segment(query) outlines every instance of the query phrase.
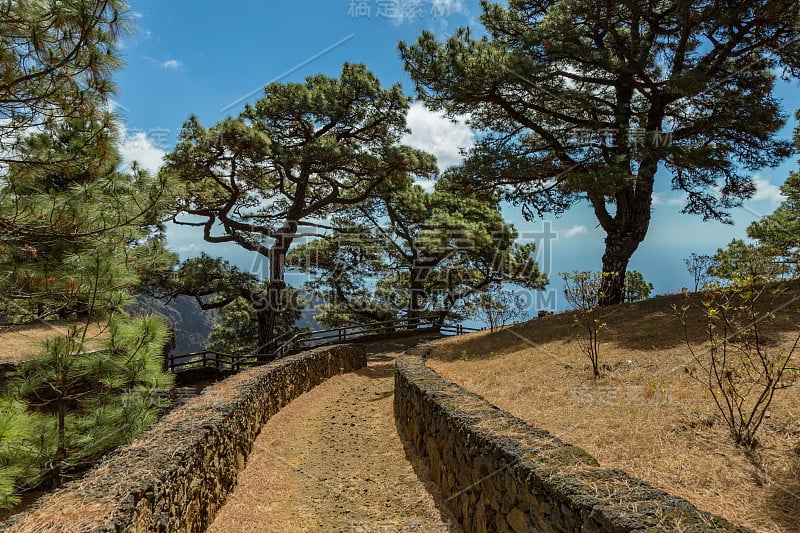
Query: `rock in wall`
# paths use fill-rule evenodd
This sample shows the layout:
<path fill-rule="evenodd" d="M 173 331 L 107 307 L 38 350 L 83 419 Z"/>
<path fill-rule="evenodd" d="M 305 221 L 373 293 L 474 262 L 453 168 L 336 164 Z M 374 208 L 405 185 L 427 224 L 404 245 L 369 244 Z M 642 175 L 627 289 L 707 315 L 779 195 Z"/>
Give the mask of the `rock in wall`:
<path fill-rule="evenodd" d="M 203 532 L 213 520 L 215 514 L 235 485 L 238 472 L 243 469 L 249 452 L 263 424 L 274 414 L 293 399 L 334 375 L 356 370 L 366 365 L 365 346 L 352 344 L 319 348 L 291 356 L 269 364 L 245 371 L 209 387 L 199 396 L 166 416 L 130 444 L 114 452 L 82 480 L 68 484 L 45 498 L 29 511 L 10 519 L 0 530 L 11 532 L 162 532 Z"/>
<path fill-rule="evenodd" d="M 569 445 L 543 430 L 535 428 L 492 405 L 480 396 L 444 379 L 425 365 L 424 358 L 432 348 L 421 346 L 409 351 L 396 362 L 394 410 L 398 431 L 424 460 L 432 480 L 437 484 L 447 504 L 466 532 L 600 532 L 619 533 L 639 531 L 724 532 L 745 532 L 750 530 L 700 510 L 684 499 L 671 495 L 619 470 L 602 468 L 594 458 L 582 449 Z"/>

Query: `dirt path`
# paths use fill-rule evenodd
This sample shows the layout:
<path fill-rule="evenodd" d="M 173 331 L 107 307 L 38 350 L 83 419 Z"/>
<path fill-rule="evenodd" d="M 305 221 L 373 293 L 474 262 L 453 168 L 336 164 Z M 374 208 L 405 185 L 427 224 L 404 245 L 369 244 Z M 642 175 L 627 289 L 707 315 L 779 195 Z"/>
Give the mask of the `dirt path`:
<path fill-rule="evenodd" d="M 420 339 L 384 343 L 368 348 L 370 355 L 368 368 L 333 378 L 295 400 L 267 422 L 257 440 L 236 488 L 208 531 L 213 533 L 230 532 L 403 532 L 407 531 L 434 532 L 458 531 L 451 516 L 415 473 L 416 456 L 408 455 L 396 432 L 393 414 L 393 359 Z"/>

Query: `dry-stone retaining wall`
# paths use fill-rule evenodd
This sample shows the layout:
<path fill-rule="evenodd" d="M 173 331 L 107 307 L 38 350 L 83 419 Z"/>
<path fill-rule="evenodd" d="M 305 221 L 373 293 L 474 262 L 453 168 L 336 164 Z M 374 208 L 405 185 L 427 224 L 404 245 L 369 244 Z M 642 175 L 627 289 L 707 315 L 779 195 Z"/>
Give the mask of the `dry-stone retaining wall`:
<path fill-rule="evenodd" d="M 5 531 L 134 532 L 200 532 L 205 530 L 233 487 L 262 425 L 285 404 L 328 378 L 366 366 L 366 354 L 364 345 L 338 345 L 311 350 L 259 367 L 245 371 L 210 387 L 183 407 L 170 413 L 131 444 L 113 453 L 82 481 L 69 484 L 45 499 L 30 511 L 12 519 L 13 524 L 6 524 Z"/>
<path fill-rule="evenodd" d="M 431 351 L 431 346 L 412 349 L 396 361 L 395 416 L 400 433 L 424 459 L 433 480 L 438 486 L 450 509 L 467 532 L 610 532 L 617 533 L 641 531 L 722 532 L 743 532 L 751 530 L 733 525 L 726 520 L 699 510 L 687 501 L 659 490 L 619 470 L 602 468 L 587 452 L 565 443 L 543 430 L 535 428 L 492 405 L 481 397 L 445 380 L 424 364 L 424 357 Z"/>

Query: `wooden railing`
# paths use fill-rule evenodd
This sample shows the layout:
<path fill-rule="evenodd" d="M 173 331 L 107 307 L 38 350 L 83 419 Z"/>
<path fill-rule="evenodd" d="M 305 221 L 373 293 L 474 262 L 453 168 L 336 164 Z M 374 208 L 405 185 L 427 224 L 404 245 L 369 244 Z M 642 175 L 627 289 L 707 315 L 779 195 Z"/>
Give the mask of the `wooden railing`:
<path fill-rule="evenodd" d="M 246 368 L 266 363 L 306 349 L 313 345 L 335 344 L 367 336 L 378 335 L 390 335 L 402 332 L 416 331 L 421 333 L 430 332 L 454 335 L 461 335 L 465 333 L 480 331 L 480 329 L 466 327 L 462 325 L 438 324 L 435 318 L 417 317 L 419 318 L 393 320 L 292 334 L 291 332 L 275 338 L 261 353 L 231 354 L 211 350 L 167 356 L 165 360 L 166 368 L 176 373 L 197 369 L 212 369 L 219 373 L 234 373 Z"/>

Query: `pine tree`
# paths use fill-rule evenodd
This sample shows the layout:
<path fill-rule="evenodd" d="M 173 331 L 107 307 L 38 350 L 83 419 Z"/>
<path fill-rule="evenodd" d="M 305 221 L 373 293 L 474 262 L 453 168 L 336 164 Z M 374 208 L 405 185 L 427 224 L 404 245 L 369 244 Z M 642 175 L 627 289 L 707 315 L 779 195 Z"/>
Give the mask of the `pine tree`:
<path fill-rule="evenodd" d="M 194 116 L 185 124 L 177 147 L 168 157 L 163 172 L 172 178 L 180 205 L 174 220 L 178 223 L 202 228 L 204 240 L 213 243 L 234 243 L 269 263 L 263 277 L 269 281 L 264 299 L 254 307 L 259 319 L 258 351 L 264 353 L 274 337 L 276 323 L 285 305 L 285 257 L 296 240 L 306 234 L 306 229 L 324 226 L 320 221 L 340 210 L 364 201 L 385 183 L 406 183 L 412 174 L 427 176 L 435 171 L 434 158 L 428 154 L 399 144 L 403 134 L 408 103 L 398 84 L 385 90 L 377 78 L 362 65 L 345 64 L 338 79 L 320 75 L 308 77 L 305 83 L 272 83 L 265 88 L 263 97 L 235 118 L 229 118 L 206 130 Z"/>
<path fill-rule="evenodd" d="M 704 0 L 633 1 L 621 3 L 608 0 L 510 0 L 504 5 L 483 0 L 481 21 L 488 33 L 477 38 L 469 28 L 462 28 L 444 42 L 425 31 L 414 44 L 400 43 L 401 53 L 419 96 L 432 109 L 445 111 L 452 116 L 468 114 L 471 125 L 486 132 L 465 163 L 465 189 L 497 188 L 510 201 L 523 205 L 523 214 L 530 218 L 549 211 L 558 214 L 581 199 L 588 202 L 606 236 L 603 258 L 603 306 L 624 301 L 624 278 L 630 259 L 648 233 L 657 171 L 667 172 L 672 188 L 686 193 L 684 212 L 729 222 L 728 209 L 754 194 L 751 172 L 765 166 L 775 166 L 790 153 L 788 144 L 774 137 L 786 120 L 772 92 L 778 70 L 787 77 L 800 75 L 800 4 L 794 0 L 747 0 L 739 2 L 715 2 Z"/>
<path fill-rule="evenodd" d="M 62 169 L 68 165 L 76 171 L 87 164 L 92 165 L 97 153 L 83 154 L 76 150 L 32 153 L 18 148 L 27 131 L 40 130 L 57 137 L 54 126 L 69 120 L 97 120 L 101 130 L 111 130 L 114 118 L 104 112 L 115 89 L 111 75 L 122 63 L 118 53 L 118 38 L 130 29 L 126 2 L 119 0 L 51 0 L 30 2 L 0 1 L 0 162 L 3 166 L 20 162 L 38 166 L 57 165 Z M 4 224 L 15 224 L 14 219 L 3 219 Z"/>
<path fill-rule="evenodd" d="M 466 311 L 465 302 L 505 281 L 533 290 L 541 290 L 547 283 L 547 276 L 540 272 L 534 258 L 534 244 L 517 244 L 517 231 L 501 216 L 498 198 L 469 195 L 455 189 L 450 177 L 439 178 L 434 191 L 427 192 L 417 185 L 378 191 L 371 200 L 349 210 L 336 220 L 337 230 L 322 239 L 298 247 L 289 255 L 288 264 L 318 275 L 318 279 L 309 284 L 309 288 L 326 302 L 323 315 L 317 319 L 331 325 L 406 318 L 412 326 L 425 314 L 441 323 L 451 317 L 459 305 Z M 377 278 L 373 289 L 367 283 Z"/>
<path fill-rule="evenodd" d="M 791 173 L 781 187 L 781 193 L 786 198 L 773 213 L 751 224 L 747 230 L 748 236 L 758 240 L 762 247 L 771 251 L 776 261 L 786 265 L 795 277 L 800 275 L 800 170 Z M 800 127 L 795 129 L 794 140 L 796 148 L 800 151 Z M 800 121 L 800 109 L 795 115 Z"/>
<path fill-rule="evenodd" d="M 70 318 L 75 322 L 68 334 L 47 340 L 40 355 L 22 365 L 17 376 L 0 388 L 0 506 L 13 505 L 16 484 L 60 483 L 63 471 L 86 466 L 111 447 L 129 441 L 158 415 L 158 393 L 169 387 L 173 378 L 164 372 L 161 356 L 166 327 L 154 318 L 130 318 L 124 310 L 141 283 L 140 277 L 165 264 L 166 254 L 157 235 L 166 200 L 163 183 L 137 168 L 130 175 L 116 171 L 120 161 L 113 115 L 105 111 L 114 88 L 110 77 L 120 61 L 116 51 L 117 39 L 126 26 L 126 3 L 114 0 L 62 0 L 43 2 L 3 2 L 0 6 L 0 169 L 0 290 L 3 315 L 18 322 L 37 320 L 46 326 L 49 318 Z M 105 327 L 98 349 L 90 349 L 88 335 L 92 322 Z"/>
<path fill-rule="evenodd" d="M 73 178 L 66 169 L 63 175 L 55 174 L 52 166 L 35 168 L 12 164 L 0 210 L 24 210 L 28 230 L 6 236 L 3 248 L 4 261 L 0 263 L 0 276 L 5 314 L 18 321 L 38 320 L 45 326 L 50 318 L 69 318 L 75 323 L 67 335 L 48 340 L 41 355 L 22 365 L 10 389 L 11 397 L 22 402 L 38 421 L 39 448 L 33 463 L 42 470 L 36 477 L 30 469 L 20 472 L 22 481 L 44 480 L 58 484 L 63 472 L 93 462 L 103 451 L 130 440 L 155 419 L 160 409 L 155 401 L 160 391 L 170 388 L 172 377 L 163 372 L 162 350 L 166 340 L 166 327 L 153 317 L 130 318 L 125 311 L 140 283 L 139 275 L 158 263 L 162 248 L 146 245 L 160 206 L 161 183 L 140 171 L 130 176 L 115 172 L 116 163 L 109 162 L 107 167 L 97 167 L 98 175 Z M 88 338 L 93 323 L 102 327 L 100 338 Z M 33 437 L 20 435 L 22 446 Z M 23 414 L 12 420 L 23 426 Z"/>
<path fill-rule="evenodd" d="M 625 302 L 635 302 L 649 298 L 653 288 L 653 284 L 646 281 L 644 277 L 640 272 L 634 270 L 628 272 L 625 279 Z"/>

